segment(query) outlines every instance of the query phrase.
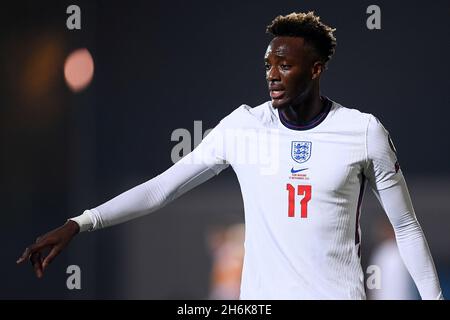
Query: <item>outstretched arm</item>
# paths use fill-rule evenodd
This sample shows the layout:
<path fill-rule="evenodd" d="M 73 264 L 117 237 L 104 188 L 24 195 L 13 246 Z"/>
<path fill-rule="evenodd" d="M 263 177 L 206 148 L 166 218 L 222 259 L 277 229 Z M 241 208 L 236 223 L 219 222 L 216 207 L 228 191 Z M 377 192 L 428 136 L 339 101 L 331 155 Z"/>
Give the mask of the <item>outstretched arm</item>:
<path fill-rule="evenodd" d="M 158 176 L 121 194 L 109 201 L 95 208 L 86 211 L 81 215 L 68 220 L 64 225 L 37 238 L 35 243 L 27 247 L 17 262 L 19 264 L 29 259 L 33 266 L 37 277 L 42 277 L 45 269 L 52 261 L 69 243 L 75 235 L 82 231 L 93 230 L 121 223 L 147 214 L 160 208 L 181 195 L 216 175 L 228 166 L 220 146 L 222 145 L 219 141 L 222 137 L 219 124 L 200 144 L 195 150 Z M 45 258 L 42 253 L 47 250 L 51 251 Z"/>
<path fill-rule="evenodd" d="M 196 159 L 196 150 L 182 159 L 160 175 L 125 192 L 105 203 L 97 207 L 90 210 L 86 210 L 82 215 L 71 219 L 79 224 L 81 231 L 89 230 L 94 230 L 114 225 L 145 215 L 158 209 L 195 187 L 211 178 L 217 174 L 227 166 L 226 164 L 218 165 L 211 167 L 199 162 Z"/>
<path fill-rule="evenodd" d="M 396 151 L 387 131 L 375 117 L 371 116 L 368 126 L 367 135 L 367 167 L 365 171 L 372 189 L 385 211 L 393 227 L 400 254 L 405 265 L 412 277 L 423 299 L 443 299 L 442 293 L 437 274 L 428 245 L 421 227 L 416 217 L 412 203 L 405 180 L 397 159 Z"/>

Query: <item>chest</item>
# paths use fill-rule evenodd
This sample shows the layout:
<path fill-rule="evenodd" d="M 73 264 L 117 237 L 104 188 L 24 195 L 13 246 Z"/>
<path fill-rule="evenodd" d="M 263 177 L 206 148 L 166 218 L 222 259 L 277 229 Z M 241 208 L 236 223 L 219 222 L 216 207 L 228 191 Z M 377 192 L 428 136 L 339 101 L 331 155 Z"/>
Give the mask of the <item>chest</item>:
<path fill-rule="evenodd" d="M 365 163 L 366 154 L 364 141 L 362 137 L 344 132 L 297 132 L 293 133 L 267 132 L 264 134 L 256 135 L 251 139 L 241 138 L 236 145 L 235 157 L 231 163 L 240 180 L 251 181 L 256 188 L 260 186 L 265 189 L 279 188 L 289 184 L 310 184 L 322 192 L 335 193 L 349 192 L 359 185 L 361 173 Z"/>

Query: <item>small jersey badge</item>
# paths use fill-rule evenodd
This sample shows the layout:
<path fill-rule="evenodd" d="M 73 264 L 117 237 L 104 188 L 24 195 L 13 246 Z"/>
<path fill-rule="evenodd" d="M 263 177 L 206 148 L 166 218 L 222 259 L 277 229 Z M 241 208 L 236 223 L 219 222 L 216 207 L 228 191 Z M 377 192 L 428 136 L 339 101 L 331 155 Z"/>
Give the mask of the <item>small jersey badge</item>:
<path fill-rule="evenodd" d="M 312 146 L 312 142 L 308 141 L 292 141 L 291 144 L 291 155 L 292 159 L 298 163 L 304 163 L 309 160 L 311 156 Z"/>

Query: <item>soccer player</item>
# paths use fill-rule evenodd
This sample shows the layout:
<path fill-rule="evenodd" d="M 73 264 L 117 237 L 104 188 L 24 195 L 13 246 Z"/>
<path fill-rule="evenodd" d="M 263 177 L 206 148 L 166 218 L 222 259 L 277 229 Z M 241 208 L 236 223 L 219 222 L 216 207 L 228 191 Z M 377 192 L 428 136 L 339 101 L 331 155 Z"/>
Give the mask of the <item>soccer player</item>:
<path fill-rule="evenodd" d="M 401 256 L 423 299 L 443 299 L 435 267 L 423 232 L 416 218 L 404 178 L 397 159 L 396 151 L 387 131 L 375 116 L 342 106 L 320 93 L 320 78 L 335 50 L 334 29 L 326 25 L 312 12 L 277 16 L 266 29 L 273 37 L 265 54 L 266 77 L 271 100 L 253 108 L 243 104 L 224 118 L 205 138 L 196 149 L 158 176 L 121 194 L 109 201 L 67 221 L 64 225 L 42 236 L 24 251 L 17 263 L 30 259 L 39 278 L 45 269 L 78 232 L 95 230 L 127 221 L 155 211 L 194 187 L 216 175 L 230 165 L 236 173 L 242 190 L 245 210 L 245 251 L 240 299 L 365 299 L 364 278 L 360 260 L 360 209 L 365 187 L 369 185 L 381 203 L 394 229 Z M 46 257 L 41 256 L 44 249 L 51 249 Z"/>

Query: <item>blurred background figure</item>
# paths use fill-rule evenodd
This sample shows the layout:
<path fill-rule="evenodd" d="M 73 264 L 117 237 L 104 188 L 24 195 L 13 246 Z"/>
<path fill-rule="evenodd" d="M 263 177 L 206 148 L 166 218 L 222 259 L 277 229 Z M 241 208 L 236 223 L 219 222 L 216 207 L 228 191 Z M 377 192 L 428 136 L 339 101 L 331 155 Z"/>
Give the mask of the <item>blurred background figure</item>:
<path fill-rule="evenodd" d="M 380 269 L 381 283 L 380 288 L 367 289 L 367 295 L 369 300 L 414 300 L 419 298 L 412 279 L 407 270 L 401 258 L 395 239 L 395 235 L 392 227 L 387 219 L 384 218 L 379 220 L 377 229 L 378 235 L 378 244 L 374 249 L 370 261 L 370 265 L 376 266 Z"/>
<path fill-rule="evenodd" d="M 213 262 L 211 276 L 211 287 L 209 299 L 216 300 L 235 300 L 239 299 L 240 288 L 244 251 L 244 240 L 245 228 L 243 223 L 236 224 L 209 231 L 208 240 Z"/>

